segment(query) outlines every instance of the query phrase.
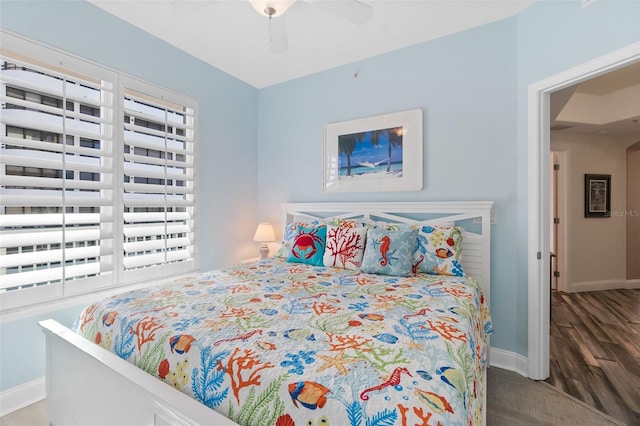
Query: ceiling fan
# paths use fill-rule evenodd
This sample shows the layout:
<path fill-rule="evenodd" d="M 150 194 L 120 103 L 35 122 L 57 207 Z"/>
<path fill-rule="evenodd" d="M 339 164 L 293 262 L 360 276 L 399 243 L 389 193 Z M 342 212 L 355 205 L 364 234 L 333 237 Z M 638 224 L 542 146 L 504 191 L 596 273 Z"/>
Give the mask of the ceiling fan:
<path fill-rule="evenodd" d="M 282 16 L 290 6 L 294 6 L 297 0 L 248 0 L 254 9 L 261 15 L 269 19 L 269 49 L 276 54 L 288 50 L 288 39 L 285 19 Z M 345 19 L 357 25 L 363 25 L 371 19 L 373 11 L 373 7 L 358 0 L 298 0 Z M 201 1 L 171 0 L 172 6 L 178 7 L 177 12 L 181 14 L 188 14 L 196 12 L 202 8 L 210 5 L 216 1 Z"/>
<path fill-rule="evenodd" d="M 285 19 L 280 17 L 285 13 L 288 8 L 294 4 L 296 0 L 249 0 L 254 9 L 260 14 L 269 19 L 269 46 L 271 51 L 275 53 L 285 52 L 288 48 L 288 39 Z M 333 0 L 300 0 L 319 8 L 328 12 L 341 17 L 357 25 L 363 25 L 371 19 L 373 11 L 372 7 L 358 0 L 343 0 L 339 1 Z"/>

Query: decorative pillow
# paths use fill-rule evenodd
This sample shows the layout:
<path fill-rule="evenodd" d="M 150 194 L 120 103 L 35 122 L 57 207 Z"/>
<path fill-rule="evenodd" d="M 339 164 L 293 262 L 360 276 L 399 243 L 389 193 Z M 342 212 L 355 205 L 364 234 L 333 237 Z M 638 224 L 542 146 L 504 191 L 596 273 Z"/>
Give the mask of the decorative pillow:
<path fill-rule="evenodd" d="M 414 229 L 418 230 L 419 226 L 400 222 L 390 222 L 380 221 L 368 220 L 366 225 L 373 228 L 378 228 L 386 230 L 397 230 Z"/>
<path fill-rule="evenodd" d="M 285 226 L 283 230 L 283 237 L 281 241 L 281 245 L 275 256 L 281 258 L 287 258 L 290 252 L 297 229 L 298 226 L 309 227 L 320 226 L 321 224 L 320 220 L 310 221 L 301 221 L 302 216 L 296 215 L 293 222 L 288 222 Z"/>
<path fill-rule="evenodd" d="M 369 273 L 398 276 L 410 276 L 412 273 L 412 255 L 415 247 L 418 230 L 408 228 L 396 230 L 388 230 L 380 228 L 369 228 L 367 234 L 366 245 L 361 268 L 361 271 Z"/>
<path fill-rule="evenodd" d="M 283 235 L 280 248 L 276 254 L 276 257 L 287 258 L 291 248 L 293 239 L 296 234 L 296 229 L 299 224 L 294 222 L 290 222 L 285 225 L 283 231 Z"/>
<path fill-rule="evenodd" d="M 354 219 L 350 219 L 334 218 L 328 223 L 331 225 L 339 227 L 348 228 L 354 228 L 366 226 L 366 223 L 362 220 L 359 221 Z"/>
<path fill-rule="evenodd" d="M 463 229 L 459 227 L 443 227 L 442 226 L 422 226 L 417 237 L 417 244 L 413 254 L 414 270 L 425 272 L 430 274 L 463 276 L 463 269 L 460 263 L 462 252 L 462 233 Z"/>
<path fill-rule="evenodd" d="M 307 226 L 297 225 L 295 234 L 292 240 L 291 247 L 288 253 L 287 262 L 305 263 L 317 266 L 323 266 L 323 257 L 324 253 L 327 228 L 325 225 L 313 226 Z"/>
<path fill-rule="evenodd" d="M 346 227 L 329 225 L 327 229 L 326 244 L 323 260 L 325 266 L 347 269 L 356 270 L 360 268 L 362 261 L 367 233 L 367 227 Z"/>
<path fill-rule="evenodd" d="M 301 223 L 317 225 L 324 224 L 326 225 L 327 220 L 326 219 L 322 219 L 314 216 L 308 215 L 301 213 L 296 213 L 298 214 L 294 214 L 292 220 L 297 223 Z"/>

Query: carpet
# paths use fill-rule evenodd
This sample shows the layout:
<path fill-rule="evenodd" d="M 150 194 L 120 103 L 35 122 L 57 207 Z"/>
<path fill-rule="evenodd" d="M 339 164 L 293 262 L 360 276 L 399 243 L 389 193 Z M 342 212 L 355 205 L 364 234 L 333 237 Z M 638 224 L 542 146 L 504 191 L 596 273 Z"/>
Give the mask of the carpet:
<path fill-rule="evenodd" d="M 544 382 L 531 380 L 516 373 L 494 367 L 490 367 L 488 371 L 487 398 L 487 426 L 525 426 L 551 425 L 566 426 L 625 426 L 624 424 L 604 414 L 576 399 L 558 390 Z"/>

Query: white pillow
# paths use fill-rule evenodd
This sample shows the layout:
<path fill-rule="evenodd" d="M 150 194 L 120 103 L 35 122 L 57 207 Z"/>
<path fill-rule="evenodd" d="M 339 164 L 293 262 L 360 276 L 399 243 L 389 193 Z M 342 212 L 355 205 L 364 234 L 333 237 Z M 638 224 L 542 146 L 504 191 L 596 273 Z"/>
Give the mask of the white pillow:
<path fill-rule="evenodd" d="M 324 266 L 355 270 L 359 269 L 361 265 L 366 243 L 367 227 L 362 226 L 353 228 L 329 225 L 327 229 L 325 250 L 323 260 Z"/>

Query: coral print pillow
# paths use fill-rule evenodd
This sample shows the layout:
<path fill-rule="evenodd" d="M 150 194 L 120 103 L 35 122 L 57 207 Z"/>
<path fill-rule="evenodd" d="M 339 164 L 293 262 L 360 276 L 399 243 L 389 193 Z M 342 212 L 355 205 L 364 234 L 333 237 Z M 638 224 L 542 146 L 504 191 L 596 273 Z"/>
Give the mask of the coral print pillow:
<path fill-rule="evenodd" d="M 325 266 L 355 270 L 359 269 L 361 265 L 364 252 L 367 231 L 367 227 L 350 227 L 334 226 L 330 225 L 327 229 L 326 244 L 323 261 Z"/>
<path fill-rule="evenodd" d="M 287 261 L 291 262 L 311 264 L 317 266 L 323 266 L 323 257 L 325 249 L 325 244 L 327 227 L 323 225 L 319 226 L 309 226 L 297 225 L 295 234 L 293 236 L 288 254 Z"/>
<path fill-rule="evenodd" d="M 398 276 L 410 276 L 412 273 L 412 256 L 416 242 L 418 230 L 408 228 L 396 230 L 387 230 L 379 228 L 369 228 L 367 232 L 367 237 L 365 250 L 362 263 L 361 271 L 369 273 Z"/>
<path fill-rule="evenodd" d="M 460 263 L 462 252 L 462 228 L 458 227 L 422 226 L 417 237 L 417 244 L 413 253 L 414 269 L 431 274 L 462 276 L 463 270 Z"/>

